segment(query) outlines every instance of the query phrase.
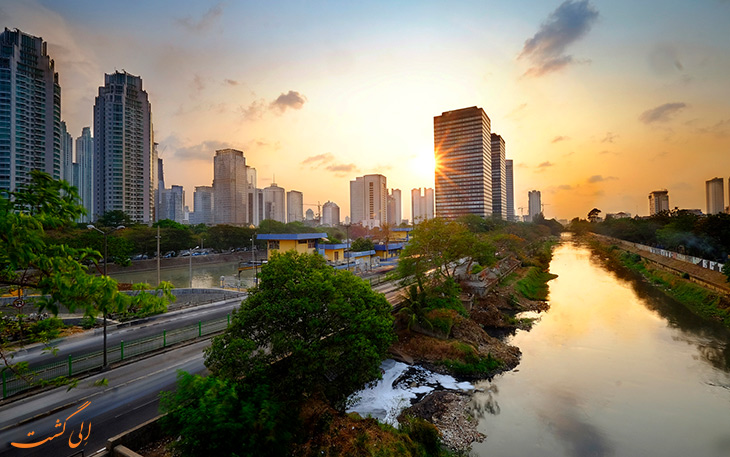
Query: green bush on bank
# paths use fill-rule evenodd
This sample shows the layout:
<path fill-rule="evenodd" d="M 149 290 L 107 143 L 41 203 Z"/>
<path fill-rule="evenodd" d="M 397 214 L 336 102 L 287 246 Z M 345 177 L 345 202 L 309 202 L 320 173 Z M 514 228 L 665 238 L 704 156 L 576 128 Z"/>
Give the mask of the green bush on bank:
<path fill-rule="evenodd" d="M 548 272 L 536 267 L 530 267 L 528 273 L 516 283 L 516 290 L 527 299 L 534 300 L 547 300 L 549 288 L 548 287 L 547 282 L 557 277 L 557 275 Z"/>

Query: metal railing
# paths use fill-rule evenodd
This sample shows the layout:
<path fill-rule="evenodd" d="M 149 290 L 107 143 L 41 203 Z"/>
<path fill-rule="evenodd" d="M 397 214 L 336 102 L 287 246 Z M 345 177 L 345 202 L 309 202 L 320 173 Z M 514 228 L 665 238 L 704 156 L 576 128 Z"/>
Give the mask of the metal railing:
<path fill-rule="evenodd" d="M 1 371 L 2 383 L 2 395 L 3 399 L 37 386 L 46 384 L 60 378 L 69 378 L 93 370 L 102 368 L 103 359 L 103 351 L 97 351 L 87 354 L 73 357 L 69 355 L 67 359 L 31 369 L 18 375 L 6 367 Z M 222 331 L 230 324 L 230 313 L 226 317 L 208 321 L 200 321 L 196 324 L 169 331 L 164 330 L 159 334 L 149 337 L 128 341 L 121 341 L 120 344 L 108 347 L 107 354 L 109 363 L 120 362 L 138 356 L 150 353 L 181 342 L 203 338 Z"/>

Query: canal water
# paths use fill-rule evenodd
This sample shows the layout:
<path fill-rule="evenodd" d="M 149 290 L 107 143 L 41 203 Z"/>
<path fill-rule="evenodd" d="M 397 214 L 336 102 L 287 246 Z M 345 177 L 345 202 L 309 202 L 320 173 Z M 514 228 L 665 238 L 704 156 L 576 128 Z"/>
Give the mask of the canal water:
<path fill-rule="evenodd" d="M 730 457 L 730 331 L 702 320 L 640 280 L 611 271 L 589 249 L 568 239 L 555 249 L 550 271 L 560 276 L 550 283 L 550 309 L 530 331 L 520 331 L 508 342 L 522 349 L 522 361 L 515 370 L 475 385 L 474 412 L 479 421 L 479 431 L 487 435 L 486 441 L 473 445 L 473 455 L 508 457 L 513 456 L 659 456 Z"/>
<path fill-rule="evenodd" d="M 196 264 L 196 257 L 192 257 L 192 286 L 196 288 L 209 288 L 221 287 L 221 277 L 227 277 L 227 287 L 236 287 L 238 262 L 230 262 L 206 264 Z M 190 265 L 160 269 L 160 280 L 170 282 L 177 288 L 185 288 L 190 287 L 191 269 Z M 147 270 L 145 271 L 123 271 L 110 274 L 114 279 L 121 283 L 139 283 L 143 282 L 155 286 L 157 282 L 157 270 Z M 253 270 L 241 271 L 241 288 L 247 288 L 251 286 L 253 281 Z"/>

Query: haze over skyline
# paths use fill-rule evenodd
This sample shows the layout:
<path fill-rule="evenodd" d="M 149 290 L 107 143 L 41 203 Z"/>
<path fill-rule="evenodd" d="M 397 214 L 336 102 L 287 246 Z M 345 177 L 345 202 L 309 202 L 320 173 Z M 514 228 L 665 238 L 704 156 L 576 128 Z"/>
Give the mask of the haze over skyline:
<path fill-rule="evenodd" d="M 183 185 L 190 205 L 194 186 L 211 185 L 215 150 L 227 147 L 243 150 L 248 164 L 257 169 L 259 187 L 268 187 L 274 174 L 279 186 L 304 192 L 304 203 L 335 201 L 344 215 L 349 214 L 349 181 L 364 174 L 381 173 L 388 177 L 388 188 L 400 188 L 406 196 L 413 187 L 434 187 L 433 117 L 447 111 L 477 105 L 490 116 L 492 131 L 505 137 L 507 157 L 515 162 L 515 213 L 527 205 L 527 191 L 541 190 L 547 218 L 585 217 L 590 208 L 648 215 L 648 192 L 668 188 L 671 207 L 705 209 L 705 181 L 716 176 L 730 177 L 730 47 L 726 27 L 730 20 L 730 2 L 718 0 L 691 2 L 568 1 L 462 2 L 447 5 L 436 2 L 341 4 L 333 2 L 247 2 L 161 1 L 152 3 L 104 4 L 88 1 L 0 1 L 0 25 L 43 37 L 56 64 L 62 90 L 62 116 L 74 138 L 91 123 L 94 99 L 107 73 L 122 69 L 141 77 L 151 101 L 156 142 L 165 164 L 165 183 Z M 404 196 L 403 217 L 410 217 L 409 198 Z"/>

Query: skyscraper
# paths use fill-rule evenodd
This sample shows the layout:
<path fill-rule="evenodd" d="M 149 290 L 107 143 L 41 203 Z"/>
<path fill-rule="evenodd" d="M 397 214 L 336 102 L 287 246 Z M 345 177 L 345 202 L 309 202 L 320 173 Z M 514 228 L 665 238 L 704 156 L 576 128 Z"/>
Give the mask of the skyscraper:
<path fill-rule="evenodd" d="M 61 121 L 61 176 L 60 178 L 73 185 L 73 138 L 67 129 L 66 122 Z"/>
<path fill-rule="evenodd" d="M 287 223 L 288 222 L 302 221 L 304 216 L 303 209 L 303 196 L 302 192 L 294 190 L 286 192 L 287 219 Z"/>
<path fill-rule="evenodd" d="M 657 214 L 664 211 L 669 211 L 669 203 L 668 192 L 665 188 L 665 190 L 654 191 L 649 194 L 649 212 L 650 216 Z"/>
<path fill-rule="evenodd" d="M 159 189 L 161 197 L 161 206 L 157 210 L 159 215 L 158 220 L 168 219 L 182 224 L 184 220 L 185 196 L 184 190 L 182 186 L 172 185 L 170 189 Z"/>
<path fill-rule="evenodd" d="M 73 183 L 77 188 L 87 215 L 81 221 L 92 221 L 94 213 L 93 189 L 94 185 L 93 172 L 93 157 L 94 151 L 93 140 L 90 127 L 84 127 L 81 134 L 76 140 L 76 159 L 73 165 L 75 171 Z"/>
<path fill-rule="evenodd" d="M 214 216 L 214 223 L 219 224 L 240 225 L 238 226 L 256 224 L 254 216 L 256 212 L 256 190 L 255 186 L 256 180 L 255 169 L 247 166 L 244 155 L 242 151 L 228 148 L 217 150 L 214 159 L 214 171 L 213 190 L 215 211 Z"/>
<path fill-rule="evenodd" d="M 723 178 L 717 178 L 706 181 L 706 208 L 707 214 L 716 214 L 724 212 L 725 208 L 724 201 L 724 182 Z"/>
<path fill-rule="evenodd" d="M 351 222 L 354 224 L 358 224 L 369 227 L 379 227 L 383 224 L 388 222 L 387 215 L 387 180 L 385 176 L 378 174 L 359 176 L 354 181 L 350 181 L 350 200 Z"/>
<path fill-rule="evenodd" d="M 414 224 L 430 219 L 434 219 L 434 190 L 431 188 L 425 188 L 422 193 L 420 188 L 416 188 L 411 191 L 412 208 L 411 217 Z"/>
<path fill-rule="evenodd" d="M 194 194 L 194 212 L 190 214 L 190 224 L 194 225 L 201 224 L 211 225 L 214 220 L 214 201 L 213 186 L 196 186 Z"/>
<path fill-rule="evenodd" d="M 267 219 L 274 220 L 279 222 L 286 223 L 285 190 L 284 188 L 280 187 L 273 181 L 271 185 L 263 189 L 264 211 L 264 215 L 263 219 Z"/>
<path fill-rule="evenodd" d="M 17 29 L 11 30 L 6 28 L 0 36 L 0 190 L 14 190 L 30 183 L 30 171 L 36 169 L 48 173 L 55 179 L 62 178 L 61 147 L 61 89 L 53 60 L 47 55 L 47 43 L 41 38 L 26 34 Z"/>
<path fill-rule="evenodd" d="M 492 178 L 492 214 L 504 220 L 507 219 L 507 190 L 506 169 L 505 140 L 499 135 L 491 133 L 491 156 Z"/>
<path fill-rule="evenodd" d="M 339 206 L 335 202 L 328 201 L 322 205 L 322 213 L 321 224 L 324 226 L 329 226 L 333 227 L 340 224 L 340 210 Z"/>
<path fill-rule="evenodd" d="M 391 190 L 388 196 L 387 211 L 387 215 L 388 223 L 394 226 L 399 225 L 402 219 L 402 204 L 401 193 L 400 189 L 391 189 Z"/>
<path fill-rule="evenodd" d="M 507 220 L 511 221 L 515 221 L 514 200 L 514 189 L 513 166 L 513 160 L 509 159 L 510 160 L 505 160 L 505 168 L 506 176 L 505 180 L 506 184 L 506 204 Z"/>
<path fill-rule="evenodd" d="M 96 218 L 111 210 L 120 210 L 127 214 L 133 221 L 147 224 L 154 219 L 154 202 L 157 179 L 155 175 L 156 161 L 153 145 L 152 114 L 147 92 L 143 89 L 142 78 L 127 73 L 118 71 L 112 74 L 105 74 L 105 85 L 99 88 L 94 107 L 94 201 Z"/>
<path fill-rule="evenodd" d="M 491 128 L 490 119 L 482 109 L 475 106 L 453 111 L 443 112 L 441 116 L 434 117 L 434 136 L 436 163 L 435 182 L 436 204 L 436 216 L 452 220 L 468 214 L 474 214 L 486 218 L 492 215 Z"/>
<path fill-rule="evenodd" d="M 528 192 L 528 217 L 530 222 L 533 222 L 535 217 L 542 212 L 541 195 L 540 191 L 534 190 Z"/>

